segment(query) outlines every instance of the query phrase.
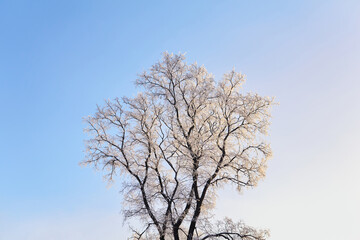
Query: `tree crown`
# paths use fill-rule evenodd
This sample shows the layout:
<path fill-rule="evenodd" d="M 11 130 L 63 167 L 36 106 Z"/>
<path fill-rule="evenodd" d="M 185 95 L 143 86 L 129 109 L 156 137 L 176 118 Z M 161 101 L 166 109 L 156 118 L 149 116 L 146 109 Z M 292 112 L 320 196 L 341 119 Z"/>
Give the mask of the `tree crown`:
<path fill-rule="evenodd" d="M 233 70 L 223 76 L 222 80 L 216 82 L 211 74 L 202 66 L 186 63 L 184 55 L 176 55 L 165 53 L 161 61 L 152 66 L 150 70 L 139 75 L 136 84 L 145 90 L 133 98 L 125 98 L 106 101 L 105 106 L 98 107 L 96 114 L 86 119 L 91 137 L 87 142 L 87 156 L 84 163 L 103 167 L 107 172 L 108 179 L 112 180 L 116 174 L 123 174 L 124 200 L 123 210 L 125 218 L 139 217 L 145 224 L 145 231 L 134 231 L 134 238 L 207 239 L 223 238 L 246 239 L 265 239 L 267 232 L 259 231 L 228 219 L 218 224 L 218 232 L 214 232 L 209 221 L 209 214 L 215 203 L 216 190 L 225 184 L 232 183 L 240 190 L 247 187 L 254 187 L 265 176 L 266 162 L 271 156 L 271 149 L 264 139 L 269 125 L 270 111 L 274 99 L 249 93 L 244 95 L 241 88 L 246 78 Z"/>

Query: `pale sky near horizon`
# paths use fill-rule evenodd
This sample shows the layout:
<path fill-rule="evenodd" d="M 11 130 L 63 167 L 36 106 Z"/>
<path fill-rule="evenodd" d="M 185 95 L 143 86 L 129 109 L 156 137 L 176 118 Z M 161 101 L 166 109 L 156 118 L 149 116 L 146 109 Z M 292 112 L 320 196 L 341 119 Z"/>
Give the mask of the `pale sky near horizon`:
<path fill-rule="evenodd" d="M 138 90 L 132 84 L 138 74 L 160 59 L 163 51 L 186 53 L 187 61 L 202 64 L 219 79 L 221 75 L 234 68 L 248 76 L 243 90 L 275 97 L 280 104 L 273 108 L 273 116 L 269 139 L 275 156 L 269 161 L 267 176 L 257 187 L 239 194 L 229 187 L 220 192 L 215 213 L 218 218 L 228 216 L 257 227 L 270 229 L 270 240 L 338 239 L 359 240 L 360 212 L 360 159 L 359 155 L 360 117 L 359 95 L 360 85 L 360 2 L 355 0 L 308 0 L 288 1 L 284 0 L 264 1 L 258 0 L 138 1 L 20 1 L 0 1 L 0 240 L 99 240 L 124 240 L 130 235 L 126 226 L 122 226 L 119 185 L 108 187 L 101 174 L 90 168 L 79 167 L 78 163 L 84 158 L 84 138 L 82 117 L 93 114 L 97 104 L 102 104 L 104 99 L 134 95 Z"/>

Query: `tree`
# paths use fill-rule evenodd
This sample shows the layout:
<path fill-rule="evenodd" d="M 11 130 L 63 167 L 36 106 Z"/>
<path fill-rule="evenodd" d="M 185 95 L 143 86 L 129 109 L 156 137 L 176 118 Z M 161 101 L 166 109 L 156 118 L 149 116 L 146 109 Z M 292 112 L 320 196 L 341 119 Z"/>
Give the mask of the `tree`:
<path fill-rule="evenodd" d="M 106 176 L 110 182 L 117 175 L 122 175 L 122 183 L 124 187 L 123 213 L 126 220 L 136 217 L 141 219 L 144 224 L 144 230 L 134 230 L 133 239 L 185 239 L 189 240 L 194 239 L 265 239 L 268 235 L 267 231 L 259 231 L 245 225 L 241 222 L 235 223 L 229 219 L 214 223 L 210 222 L 211 210 L 215 206 L 216 190 L 229 183 L 233 184 L 240 191 L 245 188 L 254 187 L 265 175 L 266 163 L 271 155 L 271 148 L 263 141 L 269 125 L 270 111 L 274 99 L 256 94 L 242 94 L 241 87 L 245 80 L 243 75 L 234 71 L 224 75 L 222 81 L 216 82 L 203 66 L 186 63 L 184 55 L 176 55 L 165 53 L 162 60 L 151 67 L 149 71 L 139 75 L 136 84 L 145 90 L 133 98 L 124 98 L 106 102 L 105 106 L 97 108 L 96 114 L 86 119 L 91 137 L 87 142 L 87 156 L 84 162 L 106 170 Z"/>

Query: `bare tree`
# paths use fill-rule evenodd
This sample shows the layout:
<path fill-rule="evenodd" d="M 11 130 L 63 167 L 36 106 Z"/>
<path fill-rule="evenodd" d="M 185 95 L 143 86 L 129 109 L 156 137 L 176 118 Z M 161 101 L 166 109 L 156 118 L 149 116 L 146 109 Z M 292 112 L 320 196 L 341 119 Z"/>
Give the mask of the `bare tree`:
<path fill-rule="evenodd" d="M 255 94 L 241 94 L 241 87 L 245 80 L 243 75 L 234 71 L 224 75 L 223 79 L 218 82 L 214 81 L 213 76 L 202 66 L 195 64 L 187 65 L 184 55 L 176 55 L 165 53 L 162 60 L 151 67 L 149 71 L 139 75 L 136 84 L 145 90 L 133 98 L 124 98 L 106 102 L 105 106 L 98 108 L 95 115 L 87 118 L 89 126 L 87 130 L 92 135 L 87 144 L 87 158 L 83 163 L 101 167 L 107 171 L 107 176 L 110 181 L 117 175 L 122 175 L 124 194 L 123 212 L 126 220 L 135 217 L 140 218 L 144 224 L 144 230 L 133 230 L 133 239 L 186 239 L 190 240 L 195 239 L 265 239 L 268 235 L 267 231 L 258 231 L 241 223 L 235 223 L 228 219 L 214 224 L 210 222 L 210 212 L 214 207 L 217 189 L 231 182 L 239 191 L 248 187 L 254 187 L 265 175 L 266 163 L 271 155 L 271 150 L 262 137 L 267 134 L 270 116 L 269 111 L 273 103 L 273 99 Z"/>

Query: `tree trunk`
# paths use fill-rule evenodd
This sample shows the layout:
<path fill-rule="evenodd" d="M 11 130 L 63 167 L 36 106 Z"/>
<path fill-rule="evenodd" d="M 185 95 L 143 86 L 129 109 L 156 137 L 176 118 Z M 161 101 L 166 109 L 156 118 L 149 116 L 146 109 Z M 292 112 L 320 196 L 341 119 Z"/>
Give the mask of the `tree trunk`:
<path fill-rule="evenodd" d="M 201 203 L 197 205 L 191 222 L 188 233 L 187 240 L 193 240 L 193 237 L 196 227 L 197 220 L 200 214 L 201 210 Z"/>
<path fill-rule="evenodd" d="M 173 231 L 174 240 L 180 240 L 179 235 L 179 229 L 178 228 L 174 228 Z"/>

